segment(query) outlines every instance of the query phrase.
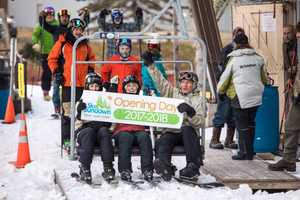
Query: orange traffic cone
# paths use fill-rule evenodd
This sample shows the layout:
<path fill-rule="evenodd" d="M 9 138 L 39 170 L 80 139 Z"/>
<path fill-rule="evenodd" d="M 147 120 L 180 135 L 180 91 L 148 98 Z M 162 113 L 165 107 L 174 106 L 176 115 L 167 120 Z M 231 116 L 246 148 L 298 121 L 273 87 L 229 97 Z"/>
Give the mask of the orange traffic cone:
<path fill-rule="evenodd" d="M 21 114 L 21 126 L 19 136 L 19 143 L 18 148 L 17 161 L 15 162 L 10 162 L 10 163 L 15 165 L 16 168 L 22 168 L 27 164 L 31 162 L 29 148 L 28 142 L 27 131 L 26 123 L 25 114 Z"/>
<path fill-rule="evenodd" d="M 6 110 L 4 121 L 1 123 L 11 124 L 9 123 L 14 123 L 15 121 L 15 113 L 13 101 L 11 96 L 9 96 L 8 99 Z"/>

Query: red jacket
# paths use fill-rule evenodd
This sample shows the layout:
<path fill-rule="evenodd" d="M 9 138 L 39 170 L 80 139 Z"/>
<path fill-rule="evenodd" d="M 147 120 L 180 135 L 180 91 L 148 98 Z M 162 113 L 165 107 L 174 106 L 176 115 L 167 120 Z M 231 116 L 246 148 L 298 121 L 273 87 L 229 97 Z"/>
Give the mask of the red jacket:
<path fill-rule="evenodd" d="M 72 49 L 73 45 L 71 41 L 66 40 L 65 36 L 60 34 L 59 38 L 53 47 L 48 57 L 48 63 L 50 70 L 51 70 L 53 74 L 55 70 L 58 66 L 58 62 L 59 58 L 60 57 L 62 53 L 65 61 L 64 66 L 64 70 L 63 75 L 65 80 L 64 85 L 65 86 L 71 86 L 71 76 L 72 54 Z M 76 52 L 77 61 L 95 61 L 95 55 L 92 51 L 91 47 L 88 45 L 87 41 L 82 41 L 78 46 Z M 84 87 L 85 79 L 86 76 L 88 72 L 88 66 L 95 68 L 93 64 L 77 64 L 76 67 L 76 87 Z"/>
<path fill-rule="evenodd" d="M 120 132 L 134 132 L 145 131 L 145 127 L 143 126 L 138 125 L 126 124 L 116 124 L 116 127 L 114 129 L 114 134 L 118 134 Z"/>
<path fill-rule="evenodd" d="M 118 87 L 118 92 L 120 93 L 124 92 L 122 90 L 122 83 L 125 77 L 129 75 L 135 75 L 140 82 L 141 85 L 141 64 L 137 63 L 129 64 L 121 64 L 123 63 L 117 64 L 111 64 L 107 63 L 109 64 L 104 64 L 101 68 L 101 75 L 103 79 L 103 82 L 110 82 L 110 79 L 115 76 L 118 76 L 119 80 Z M 108 60 L 111 61 L 121 61 L 121 59 L 119 55 L 114 55 Z M 129 56 L 128 61 L 139 61 L 139 59 L 137 57 L 133 56 Z"/>

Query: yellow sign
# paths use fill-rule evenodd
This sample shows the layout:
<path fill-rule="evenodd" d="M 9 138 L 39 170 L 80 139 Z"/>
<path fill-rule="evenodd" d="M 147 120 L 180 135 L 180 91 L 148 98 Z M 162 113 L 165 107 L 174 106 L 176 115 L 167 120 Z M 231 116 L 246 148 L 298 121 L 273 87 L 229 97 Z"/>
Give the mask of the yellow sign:
<path fill-rule="evenodd" d="M 25 98 L 25 89 L 24 74 L 24 64 L 22 63 L 18 63 L 18 89 L 20 98 Z"/>

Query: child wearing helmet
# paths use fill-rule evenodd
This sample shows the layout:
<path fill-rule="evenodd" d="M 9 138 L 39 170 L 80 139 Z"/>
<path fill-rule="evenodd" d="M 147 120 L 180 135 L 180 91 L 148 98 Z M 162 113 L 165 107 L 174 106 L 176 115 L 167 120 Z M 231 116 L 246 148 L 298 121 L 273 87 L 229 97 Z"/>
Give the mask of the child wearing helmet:
<path fill-rule="evenodd" d="M 104 32 L 129 32 L 140 31 L 141 27 L 143 23 L 143 14 L 142 9 L 138 7 L 136 10 L 135 17 L 135 22 L 131 23 L 124 23 L 123 20 L 123 12 L 119 9 L 113 9 L 110 11 L 106 9 L 104 9 L 99 13 L 98 20 L 98 25 L 100 29 Z M 115 43 L 114 39 L 108 39 L 107 42 L 107 49 L 106 54 L 107 58 L 109 58 L 117 53 L 116 43 Z M 106 20 L 106 16 L 108 15 L 111 14 L 112 23 L 107 23 Z"/>
<path fill-rule="evenodd" d="M 48 57 L 48 63 L 53 74 L 58 69 L 61 56 L 64 60 L 63 69 L 63 79 L 64 79 L 62 87 L 62 118 L 61 116 L 62 124 L 62 143 L 66 145 L 63 146 L 68 146 L 70 138 L 70 111 L 71 89 L 71 78 L 72 56 L 72 52 L 73 46 L 76 40 L 82 35 L 85 28 L 85 24 L 82 20 L 78 18 L 73 18 L 70 22 L 68 26 L 67 32 L 59 35 L 59 37 L 51 51 Z M 89 72 L 94 70 L 94 64 L 76 64 L 76 102 L 80 99 L 84 88 L 85 82 L 85 78 L 88 73 Z M 76 50 L 77 60 L 80 61 L 95 61 L 95 55 L 90 46 L 87 40 L 82 40 L 78 45 Z"/>
<path fill-rule="evenodd" d="M 52 48 L 54 44 L 53 38 L 51 33 L 44 29 L 44 27 L 38 24 L 35 27 L 32 34 L 32 42 L 33 46 L 32 47 L 33 49 L 41 54 L 42 71 L 41 82 L 41 87 L 43 91 L 44 99 L 46 101 L 50 101 L 51 97 L 49 96 L 49 92 L 51 88 L 51 85 L 52 75 L 48 65 L 47 59 L 48 55 Z M 42 18 L 48 23 L 52 25 L 57 25 L 58 23 L 55 19 L 55 11 L 53 7 L 48 6 L 43 9 L 42 13 L 44 17 Z"/>
<path fill-rule="evenodd" d="M 148 95 L 152 96 L 154 95 L 156 96 L 160 96 L 160 93 L 152 79 L 144 63 L 142 65 L 142 73 L 143 87 L 143 91 L 144 95 Z M 153 57 L 154 61 L 162 61 L 162 57 L 160 53 L 160 44 L 158 40 L 156 39 L 152 39 L 147 42 L 147 48 L 146 52 L 149 52 L 153 54 Z M 167 79 L 167 73 L 166 73 L 164 65 L 161 63 L 155 63 L 154 65 L 162 74 L 165 79 Z"/>
<path fill-rule="evenodd" d="M 205 114 L 206 110 L 205 105 L 205 98 L 200 97 L 200 93 L 197 88 L 198 78 L 196 74 L 192 72 L 184 72 L 179 74 L 179 88 L 175 88 L 167 81 L 153 64 L 153 54 L 147 52 L 142 55 L 143 60 L 148 68 L 149 73 L 156 84 L 158 89 L 163 97 L 176 98 L 185 100 L 185 102 L 178 105 L 177 110 L 184 115 L 182 126 L 180 129 L 172 129 L 166 128 L 162 129 L 162 133 L 163 133 L 158 142 L 159 144 L 157 148 L 157 158 L 154 162 L 154 167 L 157 173 L 161 175 L 164 180 L 170 181 L 174 172 L 174 168 L 171 163 L 171 157 L 174 146 L 178 144 L 183 143 L 186 154 L 186 167 L 180 170 L 179 173 L 180 177 L 190 179 L 195 179 L 200 175 L 199 170 L 201 165 L 203 165 L 202 158 L 202 151 L 200 146 L 200 142 L 198 138 L 198 130 L 205 125 Z"/>
<path fill-rule="evenodd" d="M 79 160 L 80 164 L 79 169 L 80 179 L 88 184 L 92 184 L 92 177 L 90 167 L 92 162 L 94 150 L 95 146 L 100 146 L 101 152 L 101 157 L 103 164 L 104 171 L 102 174 L 103 178 L 108 181 L 111 181 L 115 179 L 115 171 L 113 167 L 114 155 L 111 136 L 109 129 L 111 127 L 111 123 L 106 122 L 92 121 L 87 121 L 81 120 L 81 114 L 82 110 L 86 109 L 86 104 L 81 100 L 80 100 L 77 107 L 77 113 L 75 125 L 77 136 L 76 142 L 78 147 Z M 102 91 L 102 79 L 100 75 L 96 73 L 92 72 L 87 75 L 85 79 L 85 90 Z"/>
<path fill-rule="evenodd" d="M 145 126 L 126 124 L 116 124 L 114 131 L 114 136 L 117 146 L 119 150 L 118 167 L 119 172 L 121 175 L 121 179 L 127 181 L 131 180 L 132 165 L 131 162 L 131 152 L 134 145 L 138 145 L 140 149 L 141 155 L 141 168 L 143 176 L 146 181 L 151 181 L 153 178 L 153 157 L 151 141 L 149 134 L 145 132 Z M 137 95 L 141 88 L 140 81 L 136 77 L 132 75 L 127 75 L 123 81 L 122 86 L 123 93 Z"/>
<path fill-rule="evenodd" d="M 104 83 L 104 87 L 107 89 L 109 86 L 109 80 L 113 77 L 118 77 L 118 92 L 122 94 L 122 82 L 121 82 L 125 77 L 129 75 L 134 75 L 141 83 L 141 64 L 137 63 L 107 63 L 109 64 L 104 64 L 101 68 L 101 74 L 103 78 Z M 117 54 L 112 56 L 108 61 L 139 61 L 139 60 L 136 56 L 132 56 L 131 53 L 131 49 L 132 45 L 130 39 L 122 38 L 124 39 L 119 39 L 117 42 Z"/>

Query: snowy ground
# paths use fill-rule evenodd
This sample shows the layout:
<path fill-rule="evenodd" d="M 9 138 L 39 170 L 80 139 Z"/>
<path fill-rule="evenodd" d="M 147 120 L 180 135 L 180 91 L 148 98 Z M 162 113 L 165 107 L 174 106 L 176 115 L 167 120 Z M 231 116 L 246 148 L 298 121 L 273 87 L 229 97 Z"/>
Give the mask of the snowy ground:
<path fill-rule="evenodd" d="M 166 200 L 197 199 L 219 199 L 226 200 L 233 199 L 237 200 L 241 199 L 262 200 L 270 199 L 279 200 L 300 200 L 300 190 L 283 193 L 269 194 L 265 192 L 257 192 L 253 195 L 250 188 L 246 185 L 241 185 L 239 189 L 233 190 L 227 188 L 206 190 L 195 187 L 195 188 L 180 184 L 174 181 L 170 183 L 162 183 L 159 187 L 153 188 L 146 184 L 143 185 L 144 190 L 135 190 L 130 186 L 120 182 L 116 189 L 105 183 L 98 189 L 93 189 L 86 185 L 83 185 L 74 181 L 69 178 L 70 173 L 74 171 L 78 171 L 78 161 L 71 161 L 66 158 L 61 159 L 59 146 L 60 140 L 60 121 L 49 118 L 53 108 L 51 103 L 43 101 L 41 91 L 39 87 L 34 87 L 33 96 L 31 97 L 33 109 L 33 112 L 27 115 L 27 123 L 30 147 L 31 159 L 34 160 L 23 169 L 16 169 L 7 162 L 14 161 L 16 157 L 19 129 L 19 122 L 9 125 L 0 124 L 0 139 L 1 143 L 0 148 L 0 200 L 4 199 L 15 200 L 60 200 L 64 199 L 59 191 L 55 186 L 53 182 L 53 171 L 55 168 L 63 180 L 67 195 L 71 200 L 106 199 L 127 199 L 134 200 L 147 199 L 151 200 L 162 199 Z M 99 158 L 95 158 L 92 167 L 93 176 L 99 176 L 102 170 L 102 165 Z M 133 157 L 134 173 L 134 178 L 140 177 L 139 162 L 139 157 Z M 179 168 L 184 166 L 184 158 L 177 157 L 174 161 Z M 200 179 L 206 181 L 214 179 L 208 175 L 202 175 Z M 211 130 L 208 129 L 206 138 L 209 139 Z M 300 165 L 298 163 L 298 175 Z"/>

